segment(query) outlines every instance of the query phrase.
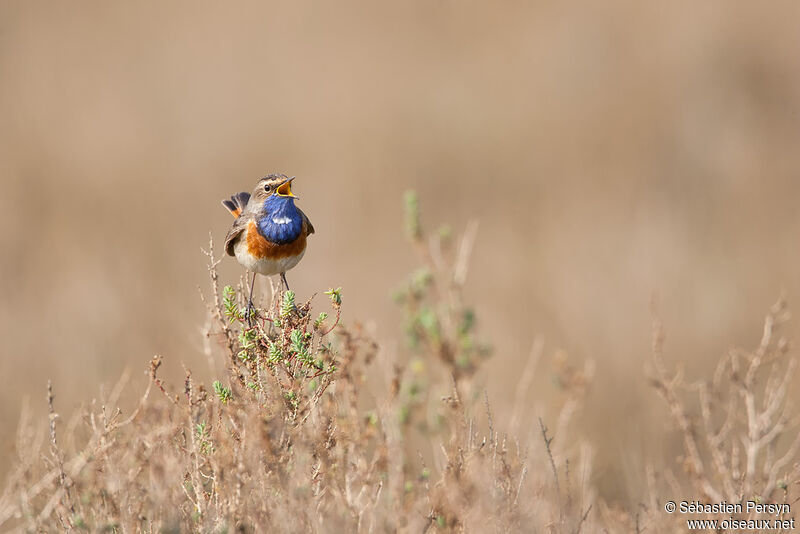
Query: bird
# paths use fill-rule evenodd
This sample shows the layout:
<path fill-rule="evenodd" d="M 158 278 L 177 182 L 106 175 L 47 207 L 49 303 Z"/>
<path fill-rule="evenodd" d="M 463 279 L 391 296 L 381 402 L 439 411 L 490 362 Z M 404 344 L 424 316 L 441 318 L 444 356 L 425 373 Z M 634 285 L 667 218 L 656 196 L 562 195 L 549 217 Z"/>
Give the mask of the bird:
<path fill-rule="evenodd" d="M 253 273 L 248 304 L 247 316 L 249 321 L 253 307 L 252 296 L 257 273 L 267 276 L 279 274 L 287 292 L 289 288 L 285 273 L 296 266 L 304 256 L 306 249 L 307 237 L 315 232 L 313 225 L 303 211 L 295 205 L 295 200 L 300 198 L 292 194 L 291 185 L 295 178 L 282 174 L 269 174 L 258 181 L 252 193 L 240 192 L 221 202 L 236 219 L 226 236 L 224 248 L 227 254 L 235 257 L 246 270 Z"/>

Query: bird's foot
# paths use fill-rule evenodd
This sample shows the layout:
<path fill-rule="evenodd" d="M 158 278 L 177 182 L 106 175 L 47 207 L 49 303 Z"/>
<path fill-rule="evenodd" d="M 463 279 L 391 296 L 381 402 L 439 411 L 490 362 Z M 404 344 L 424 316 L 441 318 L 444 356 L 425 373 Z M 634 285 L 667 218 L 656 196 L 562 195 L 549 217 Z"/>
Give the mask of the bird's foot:
<path fill-rule="evenodd" d="M 257 311 L 252 301 L 253 300 L 249 300 L 246 310 L 246 316 L 248 327 L 252 328 L 254 324 L 254 320 L 257 315 Z"/>

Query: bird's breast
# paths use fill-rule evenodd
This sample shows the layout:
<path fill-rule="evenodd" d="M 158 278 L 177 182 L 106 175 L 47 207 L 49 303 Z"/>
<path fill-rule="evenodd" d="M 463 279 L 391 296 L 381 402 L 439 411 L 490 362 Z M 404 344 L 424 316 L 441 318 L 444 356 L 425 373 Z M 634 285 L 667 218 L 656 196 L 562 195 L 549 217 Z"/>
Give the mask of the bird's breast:
<path fill-rule="evenodd" d="M 256 223 L 252 221 L 247 224 L 239 239 L 233 245 L 234 254 L 240 264 L 249 271 L 269 276 L 288 271 L 298 264 L 304 255 L 306 247 L 307 227 L 303 224 L 303 230 L 297 238 L 292 242 L 280 244 L 272 242 L 264 237 L 259 231 Z"/>
<path fill-rule="evenodd" d="M 300 255 L 305 251 L 306 245 L 307 227 L 302 221 L 300 231 L 293 240 L 285 242 L 275 242 L 262 235 L 254 220 L 248 223 L 246 239 L 247 252 L 256 258 L 261 259 L 261 258 L 276 259 L 288 258 Z"/>
<path fill-rule="evenodd" d="M 256 223 L 259 231 L 268 241 L 279 244 L 287 244 L 293 242 L 303 233 L 304 227 L 304 220 L 298 209 L 290 202 L 282 202 L 276 207 L 264 210 L 262 215 L 257 219 Z"/>

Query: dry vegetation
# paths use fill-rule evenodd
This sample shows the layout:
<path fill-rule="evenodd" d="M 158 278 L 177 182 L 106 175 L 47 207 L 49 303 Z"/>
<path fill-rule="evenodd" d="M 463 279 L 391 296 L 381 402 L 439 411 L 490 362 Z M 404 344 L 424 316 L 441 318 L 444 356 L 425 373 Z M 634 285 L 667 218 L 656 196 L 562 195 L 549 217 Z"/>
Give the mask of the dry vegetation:
<path fill-rule="evenodd" d="M 666 403 L 673 421 L 682 434 L 684 455 L 680 458 L 685 476 L 683 484 L 673 477 L 666 478 L 669 490 L 661 495 L 693 495 L 697 499 L 708 503 L 752 501 L 768 503 L 788 503 L 793 507 L 798 499 L 800 434 L 800 421 L 787 397 L 790 390 L 796 365 L 795 360 L 786 358 L 790 348 L 788 340 L 780 335 L 779 329 L 789 318 L 786 302 L 782 299 L 769 310 L 765 320 L 762 339 L 753 351 L 732 349 L 721 357 L 712 378 L 687 385 L 680 372 L 671 374 L 666 371 L 663 358 L 663 334 L 659 321 L 654 323 L 653 384 Z M 655 509 L 668 499 L 657 499 L 658 491 L 651 490 L 651 506 Z M 653 488 L 655 476 L 651 468 L 647 474 Z M 727 519 L 731 514 L 721 514 L 719 520 Z M 736 518 L 745 519 L 749 517 L 732 514 Z"/>
<path fill-rule="evenodd" d="M 652 382 L 684 442 L 684 456 L 675 472 L 646 469 L 649 492 L 636 510 L 619 510 L 601 501 L 592 488 L 592 448 L 570 424 L 592 382 L 593 362 L 579 368 L 562 363 L 557 379 L 567 393 L 551 426 L 522 403 L 544 349 L 538 342 L 520 374 L 512 424 L 517 436 L 494 426 L 491 402 L 477 378 L 492 350 L 476 335 L 475 314 L 461 299 L 476 227 L 470 225 L 458 240 L 444 227 L 429 237 L 420 226 L 416 196 L 407 196 L 408 234 L 423 264 L 394 295 L 406 314 L 407 354 L 394 356 L 380 349 L 360 325 L 341 323 L 342 291 L 328 290 L 331 313 L 312 314 L 312 300 L 297 305 L 293 293 L 274 293 L 270 304 L 245 317 L 247 287 L 219 287 L 213 241 L 207 250 L 212 291 L 208 304 L 207 357 L 224 359 L 228 374 L 209 385 L 197 382 L 188 368 L 182 386 L 169 385 L 159 378 L 160 356 L 149 364 L 150 382 L 136 409 L 124 414 L 118 403 L 127 378 L 93 406 L 63 425 L 56 411 L 52 386 L 48 385 L 49 426 L 21 423 L 16 467 L 0 500 L 0 526 L 31 531 L 83 530 L 94 532 L 671 532 L 682 529 L 681 518 L 663 513 L 666 499 L 795 502 L 797 490 L 798 421 L 786 399 L 795 366 L 778 328 L 789 318 L 783 301 L 768 313 L 761 343 L 754 351 L 733 350 L 724 355 L 712 380 L 690 383 L 666 370 L 660 324 L 655 323 Z"/>

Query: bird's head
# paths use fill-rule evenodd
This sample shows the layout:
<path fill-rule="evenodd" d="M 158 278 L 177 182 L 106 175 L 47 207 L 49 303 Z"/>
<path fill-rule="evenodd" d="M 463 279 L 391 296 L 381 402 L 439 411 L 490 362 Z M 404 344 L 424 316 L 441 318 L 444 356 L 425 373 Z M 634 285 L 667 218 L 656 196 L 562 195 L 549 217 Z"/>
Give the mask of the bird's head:
<path fill-rule="evenodd" d="M 283 202 L 290 202 L 298 198 L 291 192 L 291 182 L 295 179 L 282 174 L 271 174 L 259 180 L 253 192 L 252 197 L 261 205 L 266 201 L 282 203 Z"/>

